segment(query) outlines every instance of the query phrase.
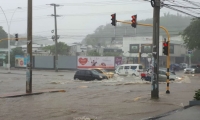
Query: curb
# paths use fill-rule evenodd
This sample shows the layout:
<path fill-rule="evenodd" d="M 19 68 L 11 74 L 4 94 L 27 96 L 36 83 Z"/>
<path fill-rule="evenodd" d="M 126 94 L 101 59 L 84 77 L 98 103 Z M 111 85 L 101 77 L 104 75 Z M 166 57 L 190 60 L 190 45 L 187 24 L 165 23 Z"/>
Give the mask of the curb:
<path fill-rule="evenodd" d="M 26 75 L 26 73 L 12 73 L 14 72 L 8 73 L 4 72 L 0 72 L 0 74 L 11 74 L 22 75 Z M 31 74 L 34 75 L 43 75 L 41 74 Z M 25 70 L 25 72 L 26 72 L 26 71 Z"/>
<path fill-rule="evenodd" d="M 10 98 L 21 97 L 26 96 L 37 95 L 45 93 L 50 93 L 63 92 L 67 92 L 64 90 L 48 90 L 39 92 L 27 93 L 22 93 L 7 95 L 0 95 L 0 98 Z"/>
<path fill-rule="evenodd" d="M 187 109 L 191 107 L 193 107 L 193 105 L 189 105 L 185 106 L 183 108 L 179 108 L 168 112 L 157 116 L 143 119 L 141 120 L 156 120 L 170 115 L 177 111 L 181 111 Z"/>

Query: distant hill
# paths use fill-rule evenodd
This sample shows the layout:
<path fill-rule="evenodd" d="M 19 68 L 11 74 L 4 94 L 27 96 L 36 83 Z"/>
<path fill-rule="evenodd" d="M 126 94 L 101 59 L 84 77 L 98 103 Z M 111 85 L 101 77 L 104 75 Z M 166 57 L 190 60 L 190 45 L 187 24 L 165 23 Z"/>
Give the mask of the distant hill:
<path fill-rule="evenodd" d="M 174 15 L 167 13 L 162 17 L 160 17 L 160 26 L 163 26 L 169 30 L 170 36 L 176 36 L 186 28 L 190 23 L 192 18 L 191 17 L 181 16 L 180 14 Z M 114 29 L 115 27 L 110 24 L 108 24 L 104 26 L 102 25 L 97 28 L 93 34 L 90 34 L 85 37 L 82 42 L 83 43 L 91 45 L 97 45 L 102 44 L 100 45 L 105 45 L 106 42 L 104 41 L 109 41 L 111 42 L 113 36 L 114 38 Z M 137 26 L 137 29 L 135 29 L 129 24 L 124 24 L 118 23 L 117 27 L 116 28 L 116 41 L 122 41 L 124 35 L 125 36 L 152 36 L 153 32 L 153 28 L 151 27 Z M 151 24 L 153 23 L 153 18 L 152 18 L 150 19 L 149 19 L 137 21 L 138 23 Z M 160 35 L 166 36 L 165 32 L 161 29 L 160 30 Z M 131 20 L 126 20 L 129 21 Z"/>

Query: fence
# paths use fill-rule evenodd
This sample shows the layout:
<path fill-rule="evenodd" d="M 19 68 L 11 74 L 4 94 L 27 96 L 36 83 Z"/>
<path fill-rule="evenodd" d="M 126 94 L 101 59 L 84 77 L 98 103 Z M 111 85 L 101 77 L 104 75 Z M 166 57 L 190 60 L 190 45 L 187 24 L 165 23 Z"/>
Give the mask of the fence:
<path fill-rule="evenodd" d="M 87 56 L 58 56 L 58 69 L 63 70 L 72 70 L 79 69 L 96 68 L 115 69 L 116 66 L 123 64 L 128 64 L 126 63 L 133 64 L 137 64 L 138 61 L 136 60 L 139 58 L 133 58 L 119 57 L 107 56 L 109 57 L 101 56 L 103 57 Z M 33 56 L 33 64 L 32 62 L 33 69 L 55 69 L 55 56 Z M 27 63 L 26 62 L 27 59 L 26 56 L 22 56 L 16 55 L 15 58 L 15 67 L 18 68 L 25 68 Z M 144 59 L 141 59 L 141 63 L 146 67 L 148 67 L 148 63 L 146 58 L 142 58 Z"/>

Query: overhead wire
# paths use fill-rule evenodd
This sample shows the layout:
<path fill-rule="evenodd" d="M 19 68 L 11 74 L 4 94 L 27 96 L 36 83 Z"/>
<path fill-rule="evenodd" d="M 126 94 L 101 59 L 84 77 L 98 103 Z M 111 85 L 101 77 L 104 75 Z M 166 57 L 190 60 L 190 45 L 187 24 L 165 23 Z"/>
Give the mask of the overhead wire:
<path fill-rule="evenodd" d="M 186 6 L 185 2 L 183 3 L 179 1 L 175 0 L 177 1 L 170 2 L 172 1 L 167 1 L 169 2 L 176 5 L 181 5 Z M 197 10 L 195 10 L 195 11 L 191 9 L 185 8 L 186 9 L 191 12 L 193 12 L 197 14 L 200 14 L 200 12 Z"/>
<path fill-rule="evenodd" d="M 194 1 L 184 0 L 182 0 L 189 3 L 195 6 L 200 7 L 200 5 L 197 5 Z M 197 3 L 198 3 L 198 2 L 197 1 Z"/>

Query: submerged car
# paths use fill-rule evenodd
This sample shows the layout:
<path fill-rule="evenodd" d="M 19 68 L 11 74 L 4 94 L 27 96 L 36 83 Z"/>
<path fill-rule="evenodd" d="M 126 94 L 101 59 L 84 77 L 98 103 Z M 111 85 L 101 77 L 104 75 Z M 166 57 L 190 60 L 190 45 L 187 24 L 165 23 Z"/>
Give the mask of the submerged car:
<path fill-rule="evenodd" d="M 94 68 L 96 69 L 91 69 L 97 71 L 98 73 L 103 74 L 109 78 L 113 78 L 114 74 L 113 72 L 109 72 L 106 70 L 102 68 Z"/>
<path fill-rule="evenodd" d="M 167 78 L 167 71 L 163 69 L 159 69 L 159 82 L 166 82 Z M 173 72 L 169 72 L 170 76 L 169 74 L 169 80 L 172 81 L 177 80 L 181 80 L 182 78 L 178 76 Z M 147 77 L 149 78 L 144 80 L 151 81 L 151 76 L 149 76 Z M 148 71 L 148 74 L 151 74 L 151 71 Z"/>
<path fill-rule="evenodd" d="M 104 74 L 99 74 L 97 71 L 93 70 L 79 70 L 75 73 L 74 78 L 74 80 L 78 80 L 76 79 L 81 80 L 89 81 L 96 80 L 96 79 L 99 80 L 107 79 L 107 76 L 103 75 Z"/>
<path fill-rule="evenodd" d="M 167 79 L 167 74 L 166 70 L 159 69 L 159 81 L 161 82 L 165 82 Z M 177 80 L 181 80 L 182 78 L 176 75 L 172 72 L 169 72 L 169 80 L 172 81 Z"/>
<path fill-rule="evenodd" d="M 187 73 L 191 74 L 200 73 L 200 65 L 192 65 L 188 68 L 185 68 L 184 71 L 185 75 Z"/>

